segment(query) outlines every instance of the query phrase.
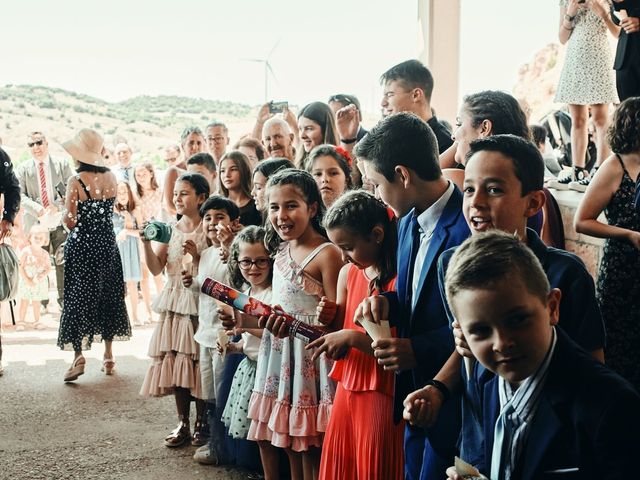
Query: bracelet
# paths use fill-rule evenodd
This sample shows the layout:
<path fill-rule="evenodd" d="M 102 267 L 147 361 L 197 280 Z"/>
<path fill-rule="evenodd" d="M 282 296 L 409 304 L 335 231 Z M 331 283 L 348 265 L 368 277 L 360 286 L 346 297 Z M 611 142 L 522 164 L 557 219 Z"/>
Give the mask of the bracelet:
<path fill-rule="evenodd" d="M 449 390 L 447 386 L 442 382 L 434 379 L 431 379 L 426 382 L 425 386 L 432 386 L 439 390 L 440 392 L 443 396 L 443 402 L 445 402 L 449 399 L 451 395 Z"/>
<path fill-rule="evenodd" d="M 341 139 L 341 143 L 347 144 L 351 144 L 356 142 L 357 140 L 357 138 L 353 138 L 349 139 Z"/>
<path fill-rule="evenodd" d="M 562 29 L 563 28 L 567 30 L 572 31 L 575 27 L 576 26 L 568 27 L 563 23 L 562 25 Z"/>

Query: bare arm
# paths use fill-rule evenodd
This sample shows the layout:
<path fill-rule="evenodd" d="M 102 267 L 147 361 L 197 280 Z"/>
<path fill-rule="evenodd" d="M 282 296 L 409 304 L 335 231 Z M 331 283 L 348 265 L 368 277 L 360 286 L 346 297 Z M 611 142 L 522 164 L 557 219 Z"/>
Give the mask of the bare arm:
<path fill-rule="evenodd" d="M 142 241 L 143 249 L 147 266 L 153 275 L 159 275 L 165 267 L 167 261 L 168 245 L 163 243 L 158 243 L 157 251 L 154 251 L 151 245 L 151 241 L 144 239 L 144 237 L 140 237 Z"/>
<path fill-rule="evenodd" d="M 589 8 L 601 18 L 605 24 L 608 30 L 614 37 L 614 38 L 618 38 L 620 31 L 620 27 L 614 23 L 611 17 L 610 12 L 610 7 L 608 3 L 603 0 L 591 0 L 589 3 Z"/>
<path fill-rule="evenodd" d="M 447 168 L 457 168 L 457 163 L 455 160 L 455 153 L 457 149 L 457 144 L 454 140 L 454 143 L 446 150 L 440 154 L 439 159 L 440 166 L 442 169 Z"/>
<path fill-rule="evenodd" d="M 337 284 L 340 271 L 343 265 L 342 259 L 337 247 L 332 245 L 325 248 L 318 256 L 321 277 L 325 296 L 330 299 L 335 299 L 337 296 Z"/>
<path fill-rule="evenodd" d="M 574 226 L 577 232 L 600 238 L 612 238 L 629 241 L 638 247 L 640 243 L 640 232 L 634 231 L 600 222 L 597 218 L 610 202 L 612 197 L 619 186 L 623 171 L 615 156 L 610 156 L 603 164 L 594 177 L 591 183 L 578 207 L 574 221 Z"/>
<path fill-rule="evenodd" d="M 170 167 L 167 171 L 165 176 L 164 183 L 162 204 L 164 209 L 172 216 L 176 216 L 176 211 L 175 206 L 173 203 L 173 195 L 176 181 L 179 175 L 180 171 L 177 167 Z"/>
<path fill-rule="evenodd" d="M 560 7 L 560 12 L 559 31 L 558 36 L 560 44 L 566 44 L 570 37 L 572 33 L 574 26 L 573 22 L 568 21 L 564 16 L 567 15 L 574 18 L 578 11 L 578 7 L 577 0 L 569 0 L 567 7 Z"/>
<path fill-rule="evenodd" d="M 274 116 L 269 110 L 269 102 L 260 107 L 255 124 L 252 131 L 252 137 L 258 140 L 262 140 L 262 132 L 264 124 L 268 119 Z"/>
<path fill-rule="evenodd" d="M 78 186 L 77 180 L 73 177 L 71 177 L 67 185 L 67 189 L 65 197 L 65 204 L 66 214 L 63 215 L 63 222 L 68 229 L 72 229 L 75 227 L 77 220 L 77 205 L 79 197 Z"/>

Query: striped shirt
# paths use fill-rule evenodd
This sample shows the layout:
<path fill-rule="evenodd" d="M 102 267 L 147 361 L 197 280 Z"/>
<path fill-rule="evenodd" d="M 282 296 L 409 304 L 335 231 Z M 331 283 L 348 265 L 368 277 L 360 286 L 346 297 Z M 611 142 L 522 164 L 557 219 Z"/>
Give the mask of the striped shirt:
<path fill-rule="evenodd" d="M 492 460 L 492 480 L 494 471 L 500 471 L 499 478 L 509 480 L 525 447 L 529 431 L 537 409 L 557 340 L 555 328 L 553 328 L 552 340 L 551 345 L 542 363 L 536 372 L 525 380 L 514 390 L 508 382 L 501 377 L 498 378 L 498 390 L 500 402 L 501 415 L 507 414 L 506 422 L 511 428 L 510 434 L 502 439 L 509 445 L 504 445 L 494 442 Z M 499 459 L 499 463 L 493 462 Z"/>

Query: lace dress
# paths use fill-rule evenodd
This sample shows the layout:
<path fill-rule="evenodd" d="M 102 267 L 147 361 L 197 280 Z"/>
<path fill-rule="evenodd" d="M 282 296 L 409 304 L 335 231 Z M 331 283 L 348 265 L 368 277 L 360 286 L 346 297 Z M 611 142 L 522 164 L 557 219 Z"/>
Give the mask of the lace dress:
<path fill-rule="evenodd" d="M 605 240 L 603 255 L 598 274 L 596 288 L 596 295 L 606 328 L 607 338 L 605 353 L 606 364 L 629 381 L 640 391 L 640 317 L 640 251 L 627 241 L 612 238 Z M 604 211 L 608 224 L 640 232 L 640 213 L 634 209 L 635 182 L 622 164 L 624 171 L 621 184 Z"/>
<path fill-rule="evenodd" d="M 577 13 L 575 20 L 575 26 L 567 43 L 565 61 L 561 74 L 554 101 L 560 103 L 583 105 L 618 103 L 618 97 L 615 87 L 612 52 L 607 37 L 607 28 L 604 21 L 595 13 L 589 9 L 580 8 Z M 560 6 L 567 7 L 567 0 L 560 0 Z"/>
<path fill-rule="evenodd" d="M 189 239 L 194 241 L 199 252 L 207 247 L 205 237 L 200 225 L 192 233 L 184 233 L 177 229 L 174 221 L 169 243 L 166 268 L 167 280 L 162 292 L 153 303 L 153 310 L 161 316 L 151 337 L 148 354 L 152 359 L 152 363 L 147 372 L 140 391 L 142 396 L 161 396 L 172 394 L 175 387 L 187 388 L 195 398 L 202 398 L 202 392 L 199 365 L 199 351 L 194 335 L 198 325 L 198 292 L 183 286 L 181 281 L 182 261 L 182 244 Z M 198 273 L 193 271 L 194 277 Z"/>
<path fill-rule="evenodd" d="M 78 351 L 90 349 L 92 342 L 97 341 L 128 340 L 132 334 L 124 299 L 124 286 L 121 261 L 115 239 L 112 217 L 115 198 L 103 199 L 92 199 L 90 192 L 78 175 L 76 178 L 88 196 L 87 200 L 79 201 L 77 205 L 77 223 L 68 236 L 64 250 L 64 299 L 57 344 L 61 349 Z"/>
<path fill-rule="evenodd" d="M 320 447 L 328 424 L 335 391 L 335 383 L 328 377 L 333 363 L 323 354 L 314 362 L 310 361 L 313 351 L 304 350 L 305 343 L 295 338 L 277 339 L 265 329 L 259 349 L 255 384 L 249 407 L 249 416 L 252 420 L 248 435 L 248 440 L 265 440 L 280 448 L 290 448 L 295 451 L 305 451 L 312 447 Z M 324 248 L 332 244 L 326 243 L 319 246 L 299 265 L 291 258 L 288 243 L 283 243 L 275 256 L 272 289 L 272 303 L 281 305 L 284 311 L 309 324 L 318 325 L 316 310 L 319 300 L 324 292 L 321 284 L 303 271 L 306 265 Z"/>

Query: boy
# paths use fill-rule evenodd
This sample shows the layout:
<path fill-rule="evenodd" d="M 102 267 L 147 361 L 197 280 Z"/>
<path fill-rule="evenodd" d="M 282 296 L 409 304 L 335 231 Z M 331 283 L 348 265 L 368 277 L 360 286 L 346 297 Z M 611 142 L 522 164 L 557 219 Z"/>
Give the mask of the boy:
<path fill-rule="evenodd" d="M 194 155 L 187 160 L 187 171 L 191 173 L 198 173 L 204 176 L 208 182 L 212 193 L 218 193 L 217 171 L 216 164 L 213 157 L 207 153 L 199 153 Z"/>
<path fill-rule="evenodd" d="M 220 464 L 228 461 L 225 445 L 225 431 L 220 418 L 226 399 L 221 399 L 223 372 L 225 363 L 217 352 L 218 331 L 223 327 L 217 314 L 218 306 L 213 298 L 200 293 L 198 310 L 199 316 L 199 326 L 194 338 L 199 344 L 201 382 L 203 394 L 206 400 L 210 432 L 210 442 L 196 450 L 193 459 L 203 464 Z M 221 244 L 218 231 L 238 225 L 240 212 L 235 203 L 228 199 L 220 196 L 211 196 L 203 204 L 200 209 L 202 225 L 210 247 L 201 252 L 198 264 L 198 274 L 195 279 L 185 268 L 182 278 L 184 286 L 199 292 L 201 284 L 206 277 L 228 284 L 228 273 L 226 264 L 221 259 L 219 251 Z"/>
<path fill-rule="evenodd" d="M 396 372 L 394 417 L 397 422 L 401 417 L 403 400 L 408 393 L 425 384 L 442 366 L 453 350 L 453 341 L 437 282 L 437 259 L 443 251 L 462 242 L 470 234 L 461 212 L 462 194 L 454 185 L 443 177 L 438 162 L 438 145 L 434 134 L 425 121 L 410 113 L 397 113 L 381 120 L 356 147 L 356 154 L 363 165 L 365 176 L 375 187 L 376 192 L 400 220 L 398 230 L 398 262 L 397 291 L 364 300 L 357 313 L 375 322 L 388 318 L 398 329 L 398 338 L 379 340 L 372 345 L 379 363 L 386 369 Z M 405 432 L 405 470 L 407 479 L 441 479 L 452 455 L 459 428 L 458 402 L 450 401 L 436 426 L 428 431 L 408 426 Z"/>
<path fill-rule="evenodd" d="M 465 170 L 463 212 L 473 235 L 493 228 L 512 234 L 529 246 L 543 266 L 549 283 L 563 292 L 560 307 L 561 316 L 559 325 L 572 339 L 602 362 L 605 339 L 604 327 L 595 296 L 595 290 L 592 278 L 578 257 L 568 252 L 545 246 L 534 231 L 526 228 L 527 219 L 536 214 L 543 205 L 545 197 L 542 189 L 544 166 L 540 153 L 532 143 L 513 135 L 497 135 L 471 142 Z M 472 382 L 464 382 L 466 394 L 463 400 L 463 429 L 460 441 L 461 457 L 465 460 L 477 464 L 482 453 L 482 431 L 477 394 L 477 386 Z M 441 393 L 428 385 L 426 388 L 410 395 L 406 400 L 405 419 L 419 425 L 428 425 L 443 399 Z M 461 357 L 455 353 L 435 378 L 451 389 L 460 389 L 463 383 L 460 369 Z M 441 255 L 439 266 L 440 287 L 444 298 L 444 276 L 454 249 Z M 430 409 L 420 408 L 423 399 L 430 401 Z M 447 304 L 445 304 L 450 323 L 454 320 Z"/>
<path fill-rule="evenodd" d="M 640 441 L 636 433 L 640 427 L 640 397 L 627 382 L 595 360 L 580 348 L 560 329 L 555 328 L 559 319 L 561 291 L 551 288 L 541 264 L 531 250 L 513 235 L 493 230 L 472 236 L 457 249 L 451 260 L 446 276 L 446 296 L 474 357 L 495 376 L 483 376 L 477 364 L 472 373 L 480 388 L 480 399 L 484 420 L 484 473 L 492 479 L 576 478 L 587 479 L 626 478 L 637 467 L 635 457 L 640 449 Z M 446 471 L 450 479 L 462 479 L 452 466 Z"/>

